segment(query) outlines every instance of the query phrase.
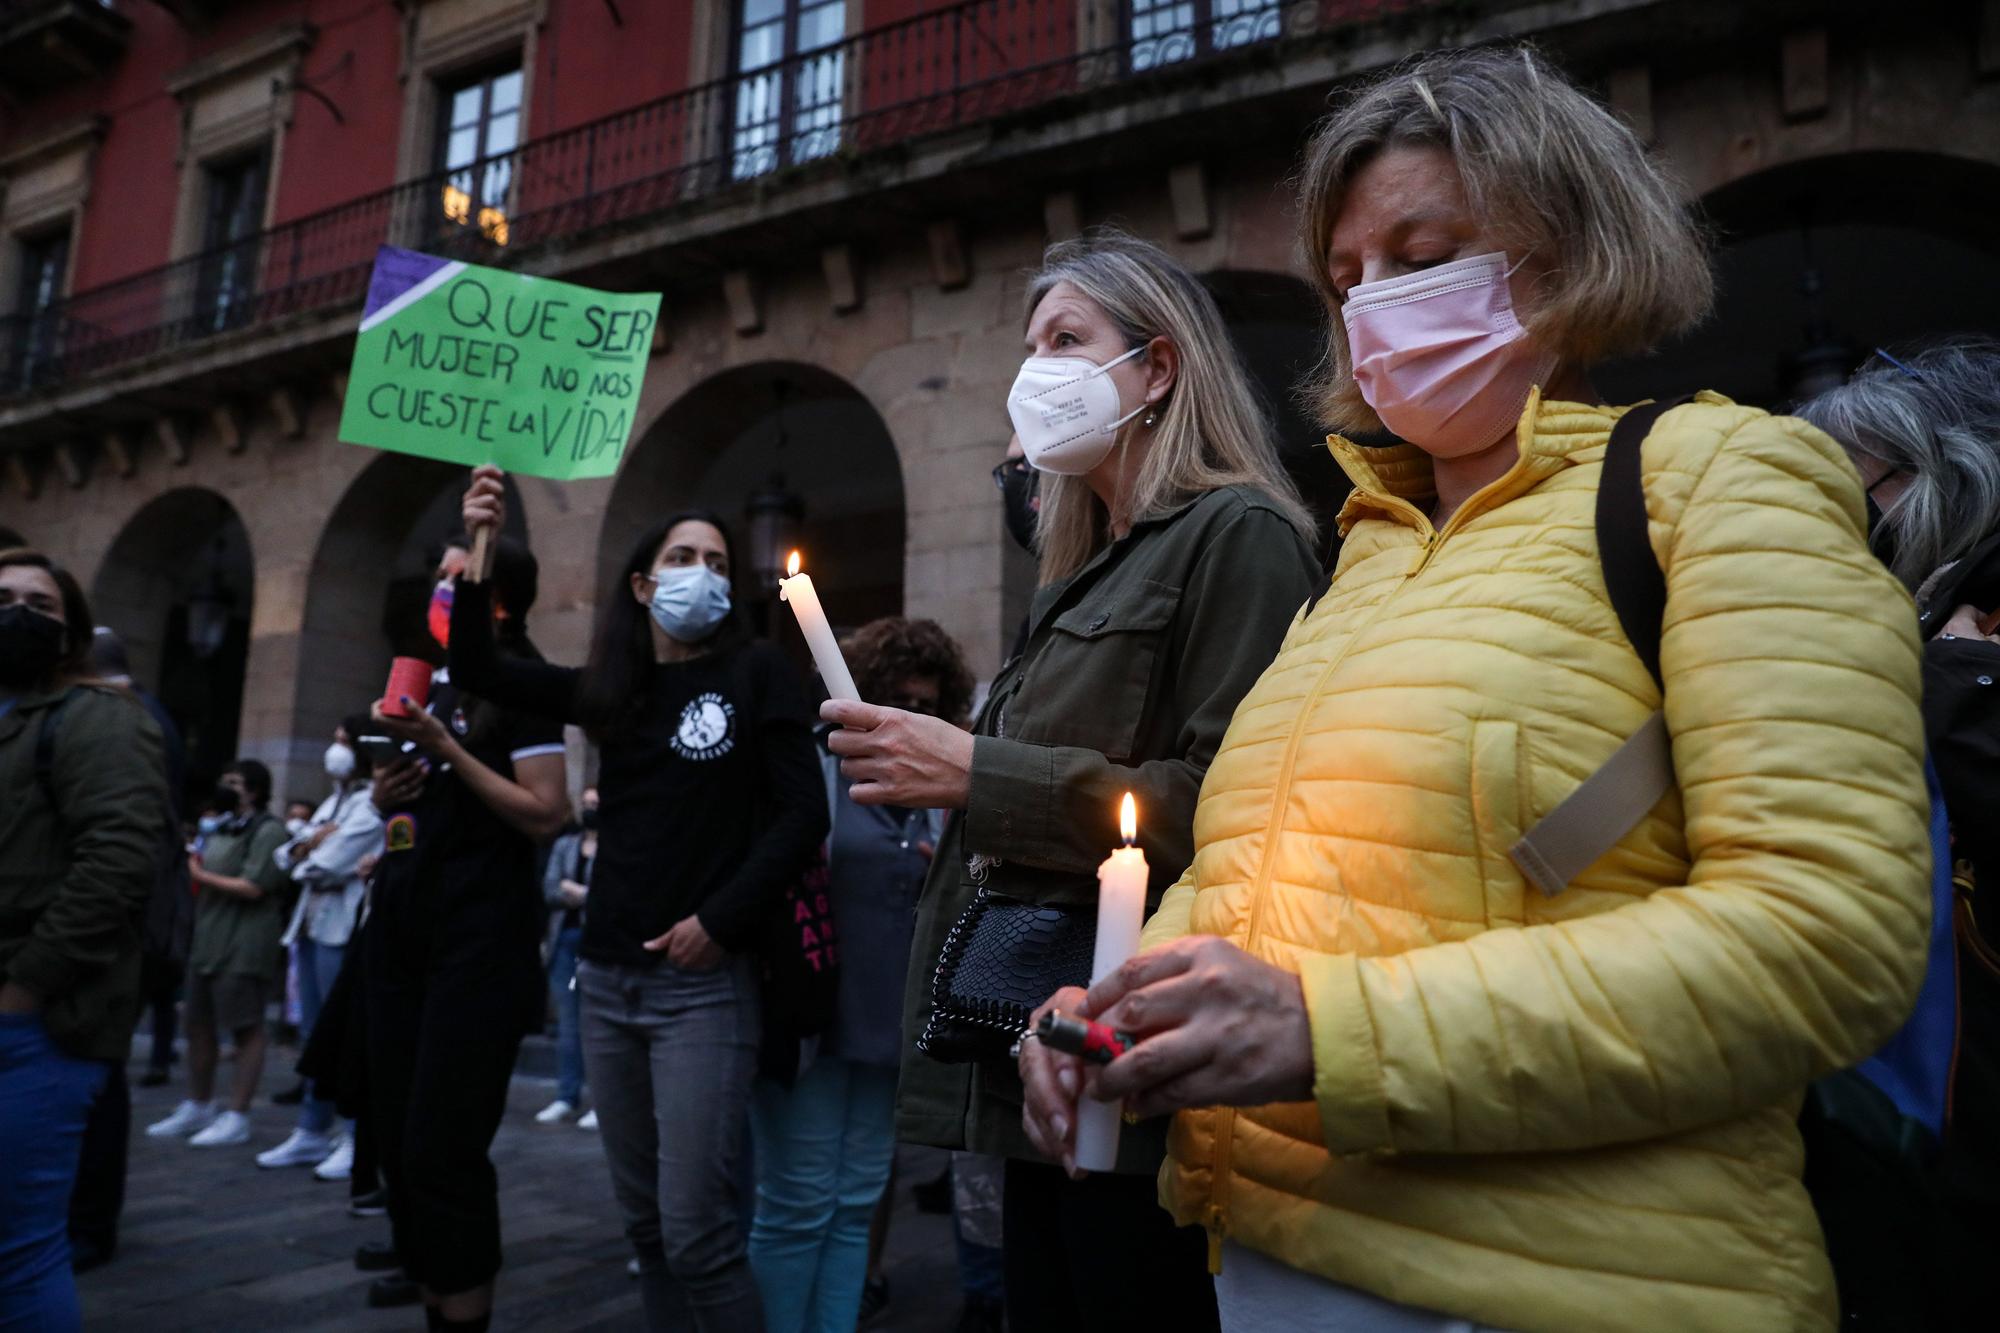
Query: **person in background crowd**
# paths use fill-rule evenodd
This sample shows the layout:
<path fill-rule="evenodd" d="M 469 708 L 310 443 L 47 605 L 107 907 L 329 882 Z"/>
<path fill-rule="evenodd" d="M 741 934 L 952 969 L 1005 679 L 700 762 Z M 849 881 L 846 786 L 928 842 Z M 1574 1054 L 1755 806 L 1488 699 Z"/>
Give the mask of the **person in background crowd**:
<path fill-rule="evenodd" d="M 178 1017 L 178 997 L 191 940 L 194 908 L 185 858 L 181 856 L 161 879 L 150 901 L 142 941 L 142 994 L 150 1035 L 147 1069 L 138 1082 L 144 1088 L 167 1084 L 174 1060 Z M 181 840 L 179 822 L 186 777 L 186 754 L 180 732 L 162 702 L 134 681 L 123 640 L 109 627 L 96 626 L 92 640 L 91 661 L 94 674 L 107 683 L 128 689 L 160 729 L 175 826 L 170 835 L 178 847 Z"/>
<path fill-rule="evenodd" d="M 496 657 L 480 616 L 486 599 L 477 585 L 461 585 L 453 612 L 451 670 L 472 689 L 585 727 L 601 747 L 600 854 L 594 863 L 578 968 L 586 1067 L 612 1180 L 638 1264 L 647 1325 L 656 1330 L 678 1326 L 684 1301 L 698 1330 L 753 1333 L 763 1325 L 757 1287 L 746 1257 L 740 1178 L 747 1113 L 762 1035 L 757 950 L 775 928 L 786 890 L 797 884 L 828 830 L 826 796 L 814 753 L 811 714 L 800 680 L 774 647 L 748 640 L 732 610 L 733 546 L 719 518 L 691 510 L 657 522 L 634 544 L 604 604 L 590 661 L 581 671 Z M 503 526 L 505 499 L 499 470 L 481 467 L 462 504 L 468 530 Z"/>
<path fill-rule="evenodd" d="M 933 1025 L 932 982 L 949 936 L 979 893 L 1094 919 L 1098 865 L 1117 842 L 1120 796 L 1136 792 L 1154 903 L 1190 857 L 1193 803 L 1230 717 L 1316 582 L 1312 521 L 1283 468 L 1213 298 L 1187 270 L 1151 244 L 1109 231 L 1052 247 L 1026 291 L 1026 360 L 1008 405 L 1030 463 L 1043 473 L 1036 533 L 1042 574 L 1024 651 L 999 671 L 972 736 L 948 722 L 878 705 L 828 702 L 821 716 L 846 728 L 828 738 L 857 803 L 953 810 L 921 900 L 907 991 L 897 1133 L 905 1140 L 1006 1155 L 1007 1318 L 1021 1329 L 1103 1326 L 1214 1327 L 1214 1300 L 1199 1231 L 1173 1226 L 1157 1206 L 1154 1179 L 1165 1148 L 1160 1127 L 1125 1134 L 1117 1173 L 1073 1182 L 1023 1135 L 1018 1084 L 1002 1033 L 945 1034 Z M 1146 1274 L 1143 1283 L 1104 1282 L 1105 1272 Z"/>
<path fill-rule="evenodd" d="M 565 751 L 560 726 L 511 709 L 440 670 L 425 705 L 394 699 L 398 714 L 376 705 L 368 728 L 404 743 L 410 754 L 376 773 L 372 799 L 384 819 L 384 848 L 373 881 L 363 960 L 368 1093 L 388 1195 L 394 1250 L 406 1280 L 416 1284 L 432 1328 L 485 1330 L 490 1322 L 502 1252 L 497 1177 L 487 1153 L 500 1124 L 520 1041 L 541 1020 L 540 899 L 535 876 L 536 843 L 552 839 L 568 812 Z M 525 625 L 537 592 L 538 565 L 523 545 L 496 535 L 490 581 L 457 582 L 459 609 L 476 605 L 481 634 L 511 660 L 539 660 Z M 434 607 L 446 600 L 466 566 L 468 547 L 454 540 L 437 561 Z M 449 626 L 460 633 L 467 621 L 454 608 Z"/>
<path fill-rule="evenodd" d="M 284 827 L 269 811 L 271 775 L 261 762 L 241 758 L 225 770 L 212 800 L 219 824 L 205 836 L 189 870 L 199 896 L 189 962 L 186 1022 L 190 1094 L 170 1115 L 147 1128 L 150 1138 L 185 1138 L 194 1147 L 222 1147 L 247 1143 L 251 1134 L 247 1115 L 262 1073 L 267 1043 L 266 1011 L 275 994 L 280 938 L 291 907 L 291 882 L 274 857 L 286 837 Z M 227 1107 L 219 1110 L 213 1101 L 222 1029 L 233 1034 L 234 1073 Z"/>
<path fill-rule="evenodd" d="M 36 551 L 16 547 L 0 552 L 0 1327 L 71 1333 L 81 1325 L 66 1226 L 87 1118 L 112 1064 L 125 1060 L 139 1007 L 140 926 L 159 874 L 159 852 L 170 833 L 169 798 L 159 729 L 128 692 L 93 682 L 88 660 L 92 621 L 85 595 L 72 575 Z"/>
<path fill-rule="evenodd" d="M 1924 716 L 1928 747 L 1949 820 L 1958 897 L 1952 920 L 1934 921 L 1933 930 L 1955 940 L 1955 976 L 1939 975 L 1940 1010 L 1957 1013 L 1941 1144 L 1926 1134 L 1926 1177 L 1941 1208 L 1911 1216 L 1906 1197 L 1886 1196 L 1875 1180 L 1826 1201 L 1842 1211 L 1821 1215 L 1840 1286 L 1842 1314 L 1885 1326 L 1923 1310 L 1934 1327 L 1977 1320 L 1985 1315 L 1989 1294 L 1980 1263 L 2000 1242 L 2000 944 L 1973 912 L 1979 884 L 2000 885 L 2000 830 L 1992 816 L 2000 783 L 2000 642 L 1993 625 L 2000 608 L 2000 340 L 1962 337 L 1873 356 L 1842 386 L 1826 391 L 1795 409 L 1845 447 L 1867 494 L 1872 548 L 1916 598 L 1923 648 Z"/>
<path fill-rule="evenodd" d="M 749 1248 L 771 1333 L 849 1333 L 857 1323 L 868 1266 L 871 1220 L 889 1179 L 895 1151 L 894 1118 L 896 1072 L 902 1054 L 902 1012 L 916 902 L 943 824 L 940 811 L 852 803 L 834 756 L 821 752 L 831 824 L 828 891 L 839 958 L 838 987 L 831 1021 L 814 1054 L 789 1087 L 769 1078 L 758 1080 L 753 1110 L 757 1202 Z M 954 641 L 933 621 L 890 618 L 869 622 L 842 645 L 862 698 L 964 726 L 973 680 Z"/>
<path fill-rule="evenodd" d="M 285 814 L 285 827 L 289 836 L 296 839 L 309 831 L 316 808 L 309 800 L 294 799 L 287 803 Z"/>
<path fill-rule="evenodd" d="M 187 862 L 176 815 L 171 816 L 156 853 L 157 874 L 141 929 L 141 999 L 152 1021 L 148 1074 L 141 1079 L 142 1087 L 164 1084 L 173 1056 L 177 992 L 190 944 L 194 909 Z M 127 1175 L 131 1105 L 123 1060 L 111 1063 L 107 1082 L 94 1101 L 85 1134 L 68 1218 L 73 1270 L 80 1274 L 109 1261 L 116 1252 Z M 133 684 L 123 643 L 108 627 L 94 629 L 90 650 L 91 673 L 106 684 L 128 690 L 160 728 L 170 798 L 181 791 L 184 778 L 184 753 L 177 729 L 160 701 Z"/>
<path fill-rule="evenodd" d="M 366 732 L 367 718 L 355 714 L 335 727 L 322 767 L 333 785 L 332 793 L 310 815 L 304 828 L 278 849 L 275 859 L 299 887 L 299 897 L 285 935 L 298 972 L 301 1013 L 301 1049 L 306 1044 L 344 963 L 366 891 L 358 869 L 363 858 L 381 852 L 382 819 L 372 800 L 372 761 L 355 743 Z M 335 1133 L 335 1107 L 314 1095 L 308 1080 L 295 1130 L 284 1142 L 256 1156 L 258 1166 L 269 1169 L 312 1164 L 321 1180 L 346 1180 L 353 1165 L 352 1133 Z"/>
<path fill-rule="evenodd" d="M 1083 1082 L 1143 1118 L 1177 1111 L 1162 1198 L 1213 1236 L 1227 1330 L 1566 1328 L 1631 1318 L 1658 1328 L 1833 1330 L 1833 1280 L 1800 1170 L 1798 1099 L 1810 1080 L 1870 1054 L 1908 1015 L 1925 967 L 1929 853 L 1911 606 L 1865 548 L 1862 492 L 1837 446 L 1814 427 L 1702 394 L 1656 418 L 1635 461 L 1665 593 L 1658 684 L 1610 604 L 1592 516 L 1615 422 L 1587 379 L 1598 358 L 1635 354 L 1700 319 L 1712 291 L 1705 251 L 1677 193 L 1626 126 L 1529 49 L 1435 52 L 1349 94 L 1308 147 L 1297 216 L 1331 325 L 1320 387 L 1325 417 L 1349 430 L 1384 423 L 1406 446 L 1332 449 L 1355 481 L 1336 578 L 1244 701 L 1201 795 L 1194 862 L 1147 928 L 1141 954 L 1090 990 L 1055 997 L 1141 1040 Z M 1507 852 L 1662 707 L 1672 753 L 1667 793 L 1610 848 L 1553 892 L 1530 883 Z M 1029 1132 L 1050 1151 L 1070 1153 L 1080 1066 L 1026 1042 Z"/>
<path fill-rule="evenodd" d="M 593 785 L 582 790 L 578 800 L 579 829 L 557 838 L 544 872 L 544 900 L 551 912 L 547 945 L 549 990 L 557 1023 L 558 1089 L 556 1099 L 536 1114 L 536 1123 L 557 1124 L 575 1114 L 582 1104 L 584 1076 L 579 997 L 574 981 L 589 889 L 598 851 L 599 793 Z M 580 1128 L 595 1129 L 598 1124 L 594 1110 L 579 1121 Z"/>

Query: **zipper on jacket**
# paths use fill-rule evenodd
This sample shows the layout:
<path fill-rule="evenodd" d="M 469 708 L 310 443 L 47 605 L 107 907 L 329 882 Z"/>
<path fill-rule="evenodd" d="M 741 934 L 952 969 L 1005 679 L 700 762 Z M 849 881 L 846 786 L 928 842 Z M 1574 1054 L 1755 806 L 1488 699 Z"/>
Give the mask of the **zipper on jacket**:
<path fill-rule="evenodd" d="M 1364 631 L 1380 618 L 1398 594 L 1391 590 L 1349 636 L 1346 647 L 1328 664 L 1301 706 L 1282 761 L 1265 834 L 1264 853 L 1252 893 L 1251 914 L 1243 947 L 1250 953 L 1259 937 L 1265 900 L 1273 869 L 1273 848 L 1281 823 L 1301 741 L 1309 718 L 1329 679 Z M 1423 572 L 1445 540 L 1482 511 L 1482 503 L 1490 494 L 1506 487 L 1528 464 L 1530 456 L 1525 450 L 1504 474 L 1469 496 L 1439 529 L 1425 512 L 1401 497 L 1370 493 L 1369 498 L 1389 510 L 1403 514 L 1422 539 L 1420 555 L 1404 577 L 1405 585 Z M 1227 1230 L 1227 1203 L 1236 1109 L 1219 1108 L 1212 1164 L 1213 1181 L 1203 1223 L 1208 1235 L 1209 1269 L 1213 1276 L 1221 1273 L 1222 1246 Z"/>
<path fill-rule="evenodd" d="M 1251 913 L 1243 946 L 1250 953 L 1260 933 L 1264 903 L 1273 870 L 1273 845 L 1279 832 L 1298 752 L 1310 715 L 1329 680 L 1363 632 L 1384 614 L 1396 593 L 1387 593 L 1348 637 L 1347 644 L 1325 667 L 1301 705 L 1283 756 L 1265 833 L 1264 852 L 1252 893 Z M 1222 1246 L 1227 1230 L 1227 1205 L 1236 1108 L 1219 1107 L 1212 1163 L 1213 1179 L 1203 1221 L 1208 1237 L 1208 1257 L 1211 1276 L 1221 1273 Z M 1383 497 L 1387 502 L 1408 511 L 1426 533 L 1424 550 L 1405 580 L 1414 577 L 1428 561 L 1442 535 L 1430 529 L 1429 520 L 1417 507 L 1395 497 Z"/>

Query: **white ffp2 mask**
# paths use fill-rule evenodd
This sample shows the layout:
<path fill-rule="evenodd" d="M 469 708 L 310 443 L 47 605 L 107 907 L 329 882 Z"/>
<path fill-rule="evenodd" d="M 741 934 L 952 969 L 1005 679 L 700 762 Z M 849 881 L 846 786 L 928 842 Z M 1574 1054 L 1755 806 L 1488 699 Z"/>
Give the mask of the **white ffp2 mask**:
<path fill-rule="evenodd" d="M 1143 411 L 1146 403 L 1121 416 L 1118 388 L 1105 372 L 1145 351 L 1144 344 L 1102 365 L 1077 356 L 1026 359 L 1008 396 L 1008 411 L 1030 465 L 1039 471 L 1063 475 L 1085 475 L 1095 469 L 1109 454 L 1115 442 L 1117 428 Z"/>

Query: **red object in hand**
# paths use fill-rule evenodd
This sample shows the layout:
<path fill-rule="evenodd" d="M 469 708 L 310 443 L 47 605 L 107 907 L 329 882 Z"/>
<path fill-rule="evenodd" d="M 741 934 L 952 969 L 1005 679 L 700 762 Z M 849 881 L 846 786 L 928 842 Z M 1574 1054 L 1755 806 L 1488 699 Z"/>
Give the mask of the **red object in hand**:
<path fill-rule="evenodd" d="M 381 705 L 384 715 L 401 717 L 410 715 L 400 702 L 405 696 L 412 701 L 417 711 L 421 711 L 428 700 L 428 693 L 433 671 L 432 665 L 422 659 L 400 656 L 393 659 L 388 682 Z"/>

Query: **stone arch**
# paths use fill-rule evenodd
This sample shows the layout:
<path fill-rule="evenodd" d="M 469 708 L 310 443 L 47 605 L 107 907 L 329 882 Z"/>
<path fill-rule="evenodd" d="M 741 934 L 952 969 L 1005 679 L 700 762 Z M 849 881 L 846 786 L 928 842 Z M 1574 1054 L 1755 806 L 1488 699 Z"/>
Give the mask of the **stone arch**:
<path fill-rule="evenodd" d="M 776 480 L 803 504 L 796 543 L 804 552 L 837 627 L 851 628 L 879 616 L 903 613 L 905 513 L 903 467 L 889 429 L 872 402 L 848 380 L 821 367 L 797 361 L 765 361 L 718 372 L 685 391 L 629 449 L 606 504 L 597 547 L 598 607 L 620 594 L 616 584 L 633 542 L 659 517 L 691 505 L 714 510 L 730 524 L 738 549 L 736 595 L 759 622 L 768 622 L 774 590 L 759 578 L 745 509 L 752 495 Z M 796 648 L 796 635 L 779 634 L 778 641 Z"/>
<path fill-rule="evenodd" d="M 1302 405 L 1298 389 L 1322 355 L 1324 314 L 1309 285 L 1289 274 L 1258 270 L 1220 269 L 1200 275 L 1218 304 L 1233 341 L 1269 417 L 1280 457 L 1320 522 L 1323 555 L 1334 548 L 1333 520 L 1351 485 L 1325 448 L 1325 431 Z"/>
<path fill-rule="evenodd" d="M 255 562 L 247 529 L 235 506 L 218 492 L 200 487 L 180 487 L 156 496 L 128 519 L 111 543 L 91 584 L 92 609 L 99 622 L 116 630 L 125 643 L 136 681 L 157 695 L 179 727 L 187 752 L 187 780 L 191 792 L 205 791 L 236 756 L 255 587 Z"/>
<path fill-rule="evenodd" d="M 1936 152 L 1868 151 L 1805 158 L 1736 178 L 1705 195 L 1700 206 L 1718 235 L 1716 311 L 1701 327 L 1647 357 L 1601 368 L 1598 389 L 1615 402 L 1712 388 L 1746 403 L 1777 409 L 1837 380 L 1877 346 L 1953 332 L 2000 333 L 2000 315 L 1989 295 L 2000 288 L 2000 236 L 1990 220 L 2000 213 L 2000 165 Z"/>
<path fill-rule="evenodd" d="M 432 583 L 431 548 L 458 527 L 458 504 L 469 474 L 463 466 L 385 451 L 372 459 L 346 487 L 319 536 L 307 581 L 298 652 L 301 666 L 291 732 L 304 744 L 315 745 L 342 718 L 379 696 L 392 655 L 439 656 L 423 625 Z M 527 532 L 523 505 L 510 475 L 507 535 L 526 542 Z"/>

